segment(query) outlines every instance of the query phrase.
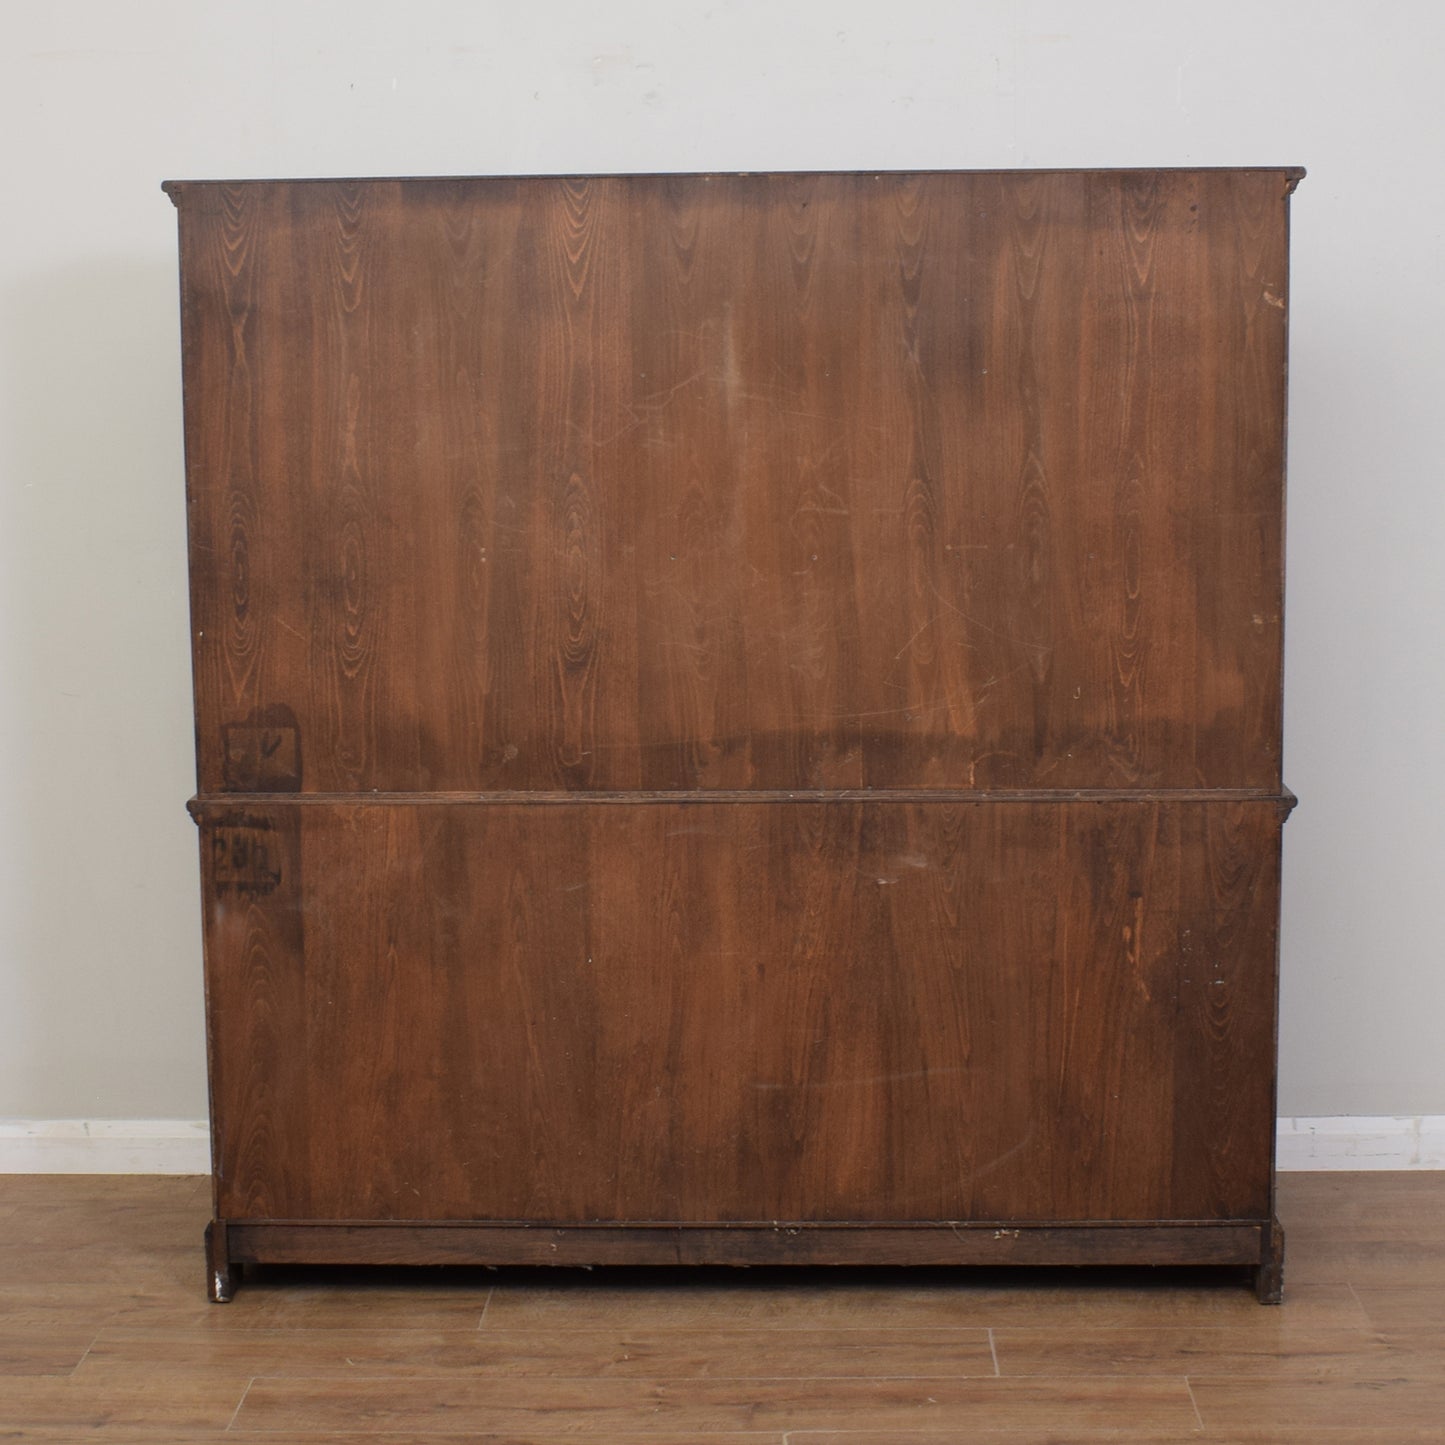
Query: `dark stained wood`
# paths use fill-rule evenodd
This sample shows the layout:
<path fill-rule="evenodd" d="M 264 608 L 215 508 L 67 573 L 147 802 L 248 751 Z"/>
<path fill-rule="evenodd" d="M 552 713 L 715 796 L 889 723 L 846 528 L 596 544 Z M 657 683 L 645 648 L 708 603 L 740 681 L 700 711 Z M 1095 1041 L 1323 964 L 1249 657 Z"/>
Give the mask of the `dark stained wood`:
<path fill-rule="evenodd" d="M 205 1237 L 208 1294 L 214 1303 L 226 1303 L 231 1300 L 234 1290 L 234 1277 L 238 1270 L 234 1264 L 227 1221 L 218 1219 L 211 1222 L 206 1226 Z"/>
<path fill-rule="evenodd" d="M 1256 1270 L 1256 1292 L 1262 1304 L 1280 1304 L 1283 1300 L 1283 1270 L 1285 1243 L 1283 1228 L 1276 1217 L 1265 1227 L 1261 1261 Z"/>
<path fill-rule="evenodd" d="M 1286 192 L 1296 177 L 1279 171 L 636 177 L 180 185 L 200 789 L 355 791 L 761 787 L 1278 787 Z"/>
<path fill-rule="evenodd" d="M 232 1260 L 249 1263 L 605 1266 L 610 1265 L 760 1265 L 861 1264 L 881 1266 L 1036 1265 L 1243 1265 L 1259 1259 L 1262 1233 L 1256 1225 L 1004 1226 L 978 1222 L 914 1227 L 799 1225 L 670 1228 L 664 1225 L 556 1228 L 494 1224 L 243 1224 L 230 1227 Z"/>
<path fill-rule="evenodd" d="M 216 882 L 214 834 L 234 827 L 234 806 L 202 810 L 218 1215 L 232 1220 L 775 1221 L 1267 1219 L 1271 1144 L 1278 810 L 1266 804 L 743 804 L 598 808 L 580 800 L 570 807 L 248 805 L 248 822 L 262 840 L 300 823 L 281 878 L 243 897 Z M 1219 893 L 1208 889 L 1212 856 L 1226 844 L 1235 863 Z M 1229 1093 L 1229 1128 L 1209 1117 L 1213 1092 Z M 284 1099 L 275 1082 L 306 1074 Z"/>
<path fill-rule="evenodd" d="M 193 636 L 214 1166 L 209 1285 L 225 1299 L 242 1264 L 280 1260 L 1248 1262 L 1262 1300 L 1280 1297 L 1273 1163 L 1279 844 L 1290 806 L 1279 764 L 1288 195 L 1300 171 L 1250 170 L 663 176 L 168 183 L 180 210 Z"/>
<path fill-rule="evenodd" d="M 438 792 L 420 793 L 310 793 L 284 797 L 288 806 L 365 806 L 489 804 L 541 805 L 658 804 L 673 806 L 730 802 L 802 804 L 836 802 L 876 802 L 974 804 L 994 802 L 1075 803 L 1165 803 L 1188 802 L 1220 803 L 1265 802 L 1277 808 L 1282 821 L 1298 802 L 1287 789 L 1274 794 L 1252 789 L 1096 789 L 1080 790 L 1014 789 L 990 791 L 946 788 L 800 790 L 722 789 L 684 791 L 588 791 L 583 795 L 567 791 L 517 790 L 477 793 Z M 193 818 L 199 819 L 208 807 L 236 807 L 234 794 L 198 794 L 186 805 Z M 248 796 L 259 804 L 281 802 L 281 794 L 255 793 Z"/>

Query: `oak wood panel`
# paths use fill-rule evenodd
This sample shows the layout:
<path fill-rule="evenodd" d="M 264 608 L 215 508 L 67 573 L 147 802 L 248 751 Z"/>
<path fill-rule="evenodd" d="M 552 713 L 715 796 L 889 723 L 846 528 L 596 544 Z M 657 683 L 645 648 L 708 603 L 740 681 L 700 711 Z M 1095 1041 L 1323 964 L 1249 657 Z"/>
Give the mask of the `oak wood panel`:
<path fill-rule="evenodd" d="M 199 772 L 202 791 L 1131 786 L 1278 788 L 1286 206 L 1291 171 L 638 177 L 172 185 L 181 213 Z"/>
<path fill-rule="evenodd" d="M 1279 809 L 1275 803 L 922 803 L 366 806 L 252 801 L 201 806 L 219 1215 L 234 1220 L 763 1222 L 1267 1220 Z M 1209 1100 L 1228 1093 L 1229 1127 L 1219 1127 Z"/>

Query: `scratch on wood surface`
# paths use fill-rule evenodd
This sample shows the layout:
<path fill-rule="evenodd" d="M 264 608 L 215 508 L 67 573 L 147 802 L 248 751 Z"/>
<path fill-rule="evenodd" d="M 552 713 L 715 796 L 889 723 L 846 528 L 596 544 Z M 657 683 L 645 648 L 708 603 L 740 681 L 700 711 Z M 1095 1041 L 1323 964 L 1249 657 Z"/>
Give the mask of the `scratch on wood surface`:
<path fill-rule="evenodd" d="M 1035 643 L 992 627 L 977 617 L 964 611 L 944 596 L 935 582 L 931 589 L 934 597 L 941 605 L 958 616 L 970 625 L 1013 645 L 1033 650 L 1041 654 L 1046 654 L 1052 651 L 1052 644 L 1044 643 Z"/>
<path fill-rule="evenodd" d="M 897 716 L 903 716 L 909 721 L 915 721 L 914 716 L 950 710 L 950 701 L 946 699 L 930 702 L 923 702 L 894 708 L 870 710 L 846 710 L 815 715 L 805 720 L 811 725 Z"/>
<path fill-rule="evenodd" d="M 970 1179 L 977 1179 L 993 1171 L 1026 1148 L 1034 1137 L 1034 1127 L 1031 1125 L 1022 1139 L 1014 1146 L 991 1159 L 979 1165 L 970 1171 Z"/>
<path fill-rule="evenodd" d="M 628 418 L 622 426 L 602 437 L 590 438 L 580 424 L 570 417 L 566 424 L 586 441 L 598 448 L 608 447 L 657 417 L 683 391 L 707 377 L 707 368 L 700 368 L 669 387 L 637 399 L 630 405 L 625 405 L 621 408 Z"/>
<path fill-rule="evenodd" d="M 804 1089 L 817 1091 L 843 1088 L 866 1087 L 923 1079 L 931 1079 L 966 1073 L 962 1067 L 893 1072 L 840 1079 L 811 1080 L 801 1083 L 788 1082 L 782 1083 L 754 1080 L 753 1089 L 761 1091 L 772 1091 Z"/>

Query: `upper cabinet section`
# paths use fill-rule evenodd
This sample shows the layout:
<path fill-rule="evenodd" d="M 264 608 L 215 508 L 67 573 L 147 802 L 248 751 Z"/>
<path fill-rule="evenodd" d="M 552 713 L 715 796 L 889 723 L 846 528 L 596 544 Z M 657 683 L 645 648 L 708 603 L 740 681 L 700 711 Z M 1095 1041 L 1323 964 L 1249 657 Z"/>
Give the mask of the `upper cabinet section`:
<path fill-rule="evenodd" d="M 1274 171 L 957 173 L 180 183 L 187 459 L 200 789 L 205 793 L 884 788 L 1279 788 L 1287 195 L 1299 173 Z"/>

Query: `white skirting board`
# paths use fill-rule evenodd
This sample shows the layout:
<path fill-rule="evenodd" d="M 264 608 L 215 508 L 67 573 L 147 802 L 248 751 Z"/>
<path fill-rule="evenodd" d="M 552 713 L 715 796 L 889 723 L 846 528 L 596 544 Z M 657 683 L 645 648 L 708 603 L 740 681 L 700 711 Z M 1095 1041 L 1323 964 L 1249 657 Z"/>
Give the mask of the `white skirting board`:
<path fill-rule="evenodd" d="M 1354 1116 L 1278 1119 L 1277 1166 L 1280 1171 L 1375 1170 L 1445 1169 L 1445 1115 L 1421 1116 Z"/>
<path fill-rule="evenodd" d="M 206 1120 L 0 1120 L 0 1174 L 206 1174 L 210 1172 L 209 1128 Z"/>
<path fill-rule="evenodd" d="M 0 1120 L 0 1174 L 39 1173 L 150 1174 L 203 1174 L 209 1172 L 209 1135 L 205 1120 Z M 1445 1169 L 1445 1115 L 1428 1116 L 1354 1116 L 1311 1118 L 1281 1118 L 1278 1122 L 1278 1167 L 1282 1171 Z"/>

